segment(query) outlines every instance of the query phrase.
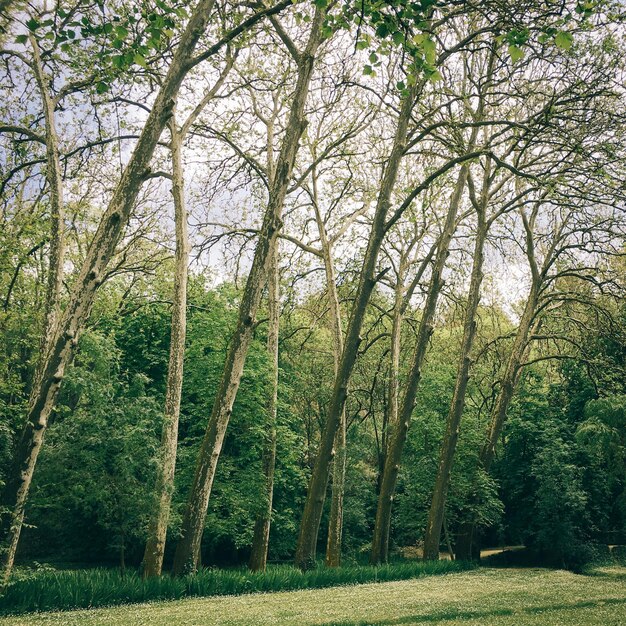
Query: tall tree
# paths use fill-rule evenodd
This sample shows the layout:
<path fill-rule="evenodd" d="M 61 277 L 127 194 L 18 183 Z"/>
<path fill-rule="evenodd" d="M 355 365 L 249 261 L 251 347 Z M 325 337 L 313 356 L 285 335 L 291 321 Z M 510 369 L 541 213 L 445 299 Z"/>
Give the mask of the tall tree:
<path fill-rule="evenodd" d="M 298 149 L 299 141 L 305 126 L 305 106 L 311 80 L 316 52 L 322 41 L 322 28 L 326 10 L 317 7 L 313 16 L 308 41 L 303 51 L 298 50 L 285 32 L 280 29 L 297 66 L 297 82 L 285 133 L 276 165 L 276 173 L 269 190 L 269 197 L 251 268 L 242 297 L 236 329 L 231 340 L 222 377 L 199 454 L 194 479 L 187 502 L 182 525 L 182 536 L 177 545 L 174 561 L 174 574 L 192 573 L 197 569 L 198 556 L 210 494 L 221 449 L 241 378 L 249 345 L 251 340 L 261 295 L 266 278 L 267 264 L 273 244 L 280 231 L 282 213 Z"/>
<path fill-rule="evenodd" d="M 151 518 L 143 561 L 143 576 L 160 576 L 162 568 L 174 480 L 178 435 L 178 427 L 183 377 L 186 329 L 187 286 L 189 255 L 189 242 L 187 222 L 187 212 L 185 206 L 181 137 L 174 112 L 170 121 L 170 144 L 172 167 L 172 193 L 174 202 L 175 216 L 176 246 L 169 358 L 165 397 L 164 421 L 162 430 L 161 455 L 155 492 L 156 506 Z"/>
<path fill-rule="evenodd" d="M 267 414 L 267 421 L 265 427 L 262 460 L 263 474 L 265 486 L 264 505 L 258 514 L 255 521 L 249 566 L 252 571 L 264 571 L 267 563 L 271 522 L 274 485 L 274 478 L 276 458 L 276 439 L 277 409 L 279 374 L 279 334 L 280 300 L 279 263 L 280 240 L 275 238 L 274 249 L 271 253 L 267 280 L 268 288 L 268 328 L 267 347 L 271 369 L 271 388 L 267 396 L 266 410 Z"/>
<path fill-rule="evenodd" d="M 194 59 L 196 46 L 213 18 L 214 0 L 200 0 L 195 7 L 173 53 L 170 64 L 131 156 L 113 192 L 74 284 L 68 303 L 49 342 L 50 348 L 43 359 L 40 378 L 32 388 L 24 429 L 17 444 L 13 459 L 11 475 L 4 486 L 3 503 L 11 512 L 3 521 L 1 540 L 5 547 L 3 580 L 7 581 L 12 570 L 32 478 L 50 414 L 54 408 L 65 371 L 75 352 L 79 337 L 89 316 L 97 289 L 103 283 L 107 268 L 128 222 L 139 191 L 149 172 L 151 158 L 164 128 L 171 116 L 172 108 L 181 84 L 188 72 L 202 60 L 215 53 L 229 40 L 267 15 L 268 9 L 259 11 L 236 29 L 230 32 L 209 50 Z M 283 9 L 286 3 L 272 8 L 277 11 Z"/>

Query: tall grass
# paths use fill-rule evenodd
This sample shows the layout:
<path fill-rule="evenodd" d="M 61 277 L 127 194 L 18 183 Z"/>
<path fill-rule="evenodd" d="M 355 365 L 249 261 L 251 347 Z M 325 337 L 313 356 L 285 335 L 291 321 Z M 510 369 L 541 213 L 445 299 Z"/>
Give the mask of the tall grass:
<path fill-rule="evenodd" d="M 254 573 L 244 569 L 204 569 L 193 576 L 176 578 L 166 575 L 156 578 L 143 579 L 135 573 L 121 573 L 117 570 L 99 569 L 56 571 L 45 570 L 16 580 L 8 585 L 0 600 L 0 614 L 21 614 L 31 612 L 97 607 L 152 601 L 172 600 L 187 597 L 201 597 L 320 588 L 343 585 L 400 580 L 467 570 L 476 566 L 462 562 L 438 561 L 434 562 L 403 562 L 378 567 L 361 565 L 337 568 L 321 567 L 305 572 L 288 565 L 269 566 L 266 572 Z"/>

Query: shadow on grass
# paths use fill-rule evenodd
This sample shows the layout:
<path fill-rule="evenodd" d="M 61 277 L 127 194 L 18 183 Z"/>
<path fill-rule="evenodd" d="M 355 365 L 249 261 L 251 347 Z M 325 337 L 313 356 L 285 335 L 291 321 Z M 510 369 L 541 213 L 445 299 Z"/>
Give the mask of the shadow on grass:
<path fill-rule="evenodd" d="M 589 570 L 584 572 L 584 575 L 589 577 L 600 578 L 616 581 L 626 581 L 626 570 L 623 566 L 620 567 L 621 571 L 608 571 L 601 568 Z"/>
<path fill-rule="evenodd" d="M 581 609 L 609 605 L 626 605 L 626 598 L 600 598 L 592 601 L 584 601 L 568 604 L 558 604 L 524 608 L 516 610 L 508 609 L 495 609 L 491 611 L 444 611 L 427 615 L 412 615 L 376 621 L 352 621 L 326 622 L 323 626 L 397 626 L 405 624 L 412 624 L 488 618 L 493 617 L 531 615 L 563 610 Z"/>

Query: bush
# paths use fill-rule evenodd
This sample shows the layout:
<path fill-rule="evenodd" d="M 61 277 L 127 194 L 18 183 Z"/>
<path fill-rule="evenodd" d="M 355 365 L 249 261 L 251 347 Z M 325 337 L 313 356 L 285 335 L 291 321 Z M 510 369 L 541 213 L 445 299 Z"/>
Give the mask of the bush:
<path fill-rule="evenodd" d="M 474 569 L 475 564 L 456 561 L 436 561 L 432 562 L 409 562 L 380 566 L 356 566 L 337 568 L 320 567 L 303 573 L 294 567 L 283 565 L 268 567 L 267 571 L 254 573 L 243 569 L 204 569 L 193 576 L 174 578 L 168 575 L 143 580 L 137 573 L 122 573 L 118 570 L 97 569 L 66 571 L 42 570 L 19 578 L 9 584 L 0 599 L 0 614 L 21 614 L 30 612 L 87 608 L 153 601 L 171 600 L 194 596 L 204 597 L 305 589 L 408 579 Z"/>

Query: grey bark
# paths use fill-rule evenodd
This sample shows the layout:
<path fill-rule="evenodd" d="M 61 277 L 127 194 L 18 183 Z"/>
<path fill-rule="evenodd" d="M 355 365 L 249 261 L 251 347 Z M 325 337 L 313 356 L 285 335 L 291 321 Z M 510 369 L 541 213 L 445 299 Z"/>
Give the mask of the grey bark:
<path fill-rule="evenodd" d="M 201 542 L 205 519 L 216 468 L 243 370 L 267 273 L 268 259 L 282 224 L 282 211 L 298 148 L 299 141 L 305 126 L 304 111 L 313 69 L 315 55 L 320 43 L 324 11 L 317 8 L 306 48 L 298 57 L 298 78 L 285 134 L 276 166 L 276 173 L 270 187 L 269 198 L 252 265 L 242 297 L 236 328 L 230 343 L 222 376 L 199 454 L 194 477 L 183 519 L 182 534 L 176 549 L 173 572 L 177 575 L 195 572 L 197 568 L 197 557 Z"/>
<path fill-rule="evenodd" d="M 346 416 L 344 408 L 341 415 L 339 428 L 335 437 L 335 454 L 333 464 L 333 474 L 331 504 L 326 551 L 326 566 L 337 567 L 341 564 L 341 550 L 343 523 L 343 507 L 347 453 L 346 440 Z M 312 174 L 313 182 L 313 204 L 317 223 L 326 278 L 331 329 L 333 340 L 333 352 L 334 374 L 337 375 L 343 349 L 343 336 L 340 304 L 336 284 L 336 278 L 332 248 L 318 204 L 317 181 L 317 175 L 314 167 Z"/>
<path fill-rule="evenodd" d="M 3 495 L 3 503 L 12 513 L 3 522 L 1 541 L 5 547 L 3 558 L 3 580 L 7 581 L 11 573 L 23 520 L 26 502 L 36 463 L 50 414 L 54 407 L 66 367 L 74 355 L 79 336 L 90 313 L 96 291 L 104 279 L 106 270 L 127 223 L 140 188 L 146 177 L 154 150 L 171 113 L 175 97 L 188 70 L 193 51 L 208 25 L 215 0 L 200 0 L 190 19 L 171 60 L 171 64 L 127 166 L 123 172 L 91 243 L 72 290 L 68 304 L 57 324 L 41 368 L 41 375 L 32 389 L 25 427 L 14 452 L 12 474 L 7 481 Z"/>
<path fill-rule="evenodd" d="M 499 392 L 490 415 L 490 421 L 485 441 L 480 451 L 478 464 L 485 472 L 489 472 L 495 453 L 496 446 L 505 423 L 508 409 L 512 400 L 522 372 L 521 365 L 529 348 L 531 335 L 539 302 L 540 290 L 551 262 L 555 243 L 553 243 L 544 261 L 543 268 L 539 268 L 536 260 L 532 230 L 537 213 L 535 210 L 529 222 L 522 212 L 526 235 L 526 252 L 531 271 L 531 286 L 526 302 L 507 361 Z M 476 521 L 472 519 L 461 524 L 457 531 L 455 546 L 456 559 L 467 560 L 474 558 L 474 542 L 476 527 Z"/>
<path fill-rule="evenodd" d="M 442 235 L 439 241 L 426 300 L 420 323 L 413 361 L 396 426 L 393 430 L 385 461 L 378 502 L 372 545 L 371 562 L 375 564 L 387 561 L 391 518 L 392 503 L 403 450 L 407 435 L 412 412 L 415 404 L 417 390 L 421 376 L 421 370 L 433 329 L 433 323 L 439 296 L 443 283 L 442 275 L 449 252 L 449 246 L 456 227 L 457 217 L 468 174 L 469 165 L 463 165 L 460 169 L 450 203 Z"/>
<path fill-rule="evenodd" d="M 441 449 L 438 469 L 426 529 L 424 544 L 424 559 L 438 559 L 441 533 L 445 510 L 445 505 L 450 479 L 450 475 L 459 435 L 471 365 L 471 354 L 476 328 L 476 316 L 480 300 L 480 290 L 483 276 L 482 271 L 484 256 L 484 247 L 487 234 L 487 225 L 485 214 L 488 195 L 488 184 L 484 182 L 481 206 L 477 211 L 477 229 L 474 249 L 473 264 L 464 323 L 464 329 L 453 397 L 446 423 L 446 429 Z M 489 168 L 485 173 L 485 179 L 489 178 Z"/>
<path fill-rule="evenodd" d="M 174 287 L 172 307 L 169 362 L 166 386 L 164 420 L 162 431 L 160 464 L 158 471 L 155 493 L 157 503 L 151 517 L 143 561 L 143 577 L 157 576 L 161 574 L 163 562 L 174 480 L 177 453 L 178 427 L 183 379 L 186 327 L 187 284 L 189 256 L 190 251 L 187 224 L 187 213 L 185 205 L 182 157 L 182 138 L 173 115 L 169 125 L 171 133 L 172 189 L 175 213 L 176 249 Z"/>
<path fill-rule="evenodd" d="M 277 400 L 279 376 L 278 364 L 279 348 L 279 321 L 280 307 L 279 276 L 278 265 L 280 241 L 277 237 L 274 242 L 274 249 L 271 253 L 270 265 L 268 275 L 268 295 L 269 325 L 267 341 L 267 349 L 271 366 L 271 373 L 272 387 L 267 400 L 267 420 L 262 462 L 265 487 L 265 506 L 256 518 L 255 522 L 249 568 L 253 571 L 264 571 L 267 563 L 273 498 L 276 451 Z"/>
<path fill-rule="evenodd" d="M 396 128 L 392 150 L 386 166 L 377 203 L 372 227 L 360 275 L 355 301 L 348 324 L 341 359 L 335 380 L 327 417 L 309 486 L 301 522 L 295 560 L 296 565 L 302 569 L 309 569 L 315 565 L 318 532 L 323 508 L 331 463 L 335 455 L 334 451 L 336 434 L 340 426 L 348 391 L 348 384 L 357 355 L 360 342 L 360 335 L 367 305 L 377 281 L 375 270 L 379 252 L 386 230 L 386 220 L 390 205 L 390 200 L 397 176 L 400 163 L 406 150 L 407 135 L 411 114 L 418 92 L 418 85 L 413 85 L 403 100 Z"/>
<path fill-rule="evenodd" d="M 37 41 L 34 35 L 30 34 L 29 38 L 33 51 L 33 69 L 42 100 L 45 123 L 46 155 L 46 179 L 49 189 L 50 217 L 50 232 L 49 265 L 47 281 L 45 304 L 45 319 L 41 351 L 42 355 L 47 352 L 59 314 L 60 296 L 63 277 L 63 265 L 65 254 L 63 182 L 60 161 L 59 142 L 56 128 L 55 115 L 56 104 L 50 93 L 50 79 L 46 74 L 43 66 Z"/>

